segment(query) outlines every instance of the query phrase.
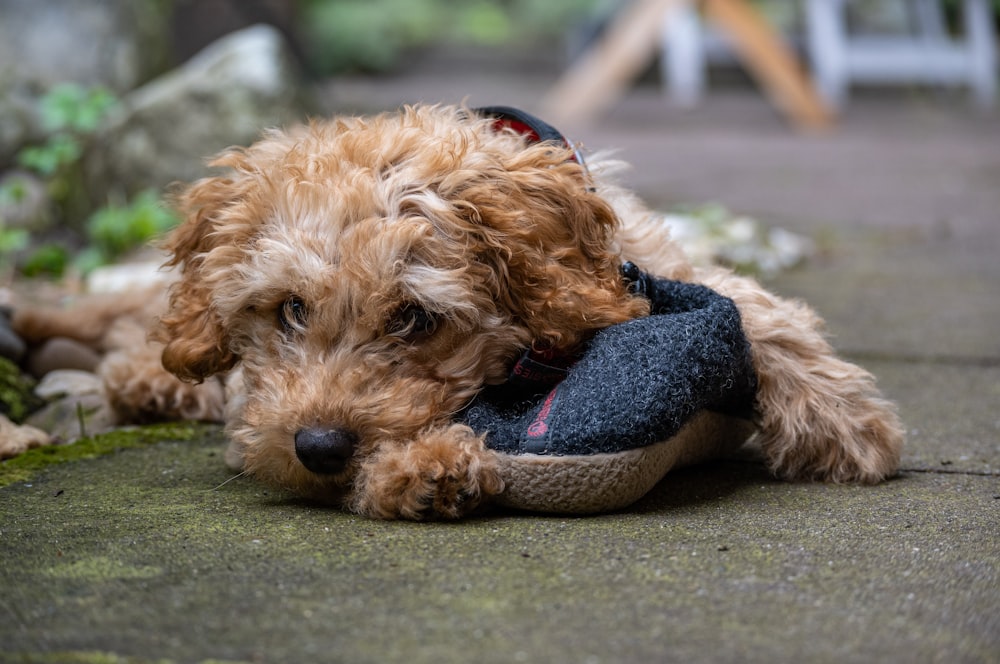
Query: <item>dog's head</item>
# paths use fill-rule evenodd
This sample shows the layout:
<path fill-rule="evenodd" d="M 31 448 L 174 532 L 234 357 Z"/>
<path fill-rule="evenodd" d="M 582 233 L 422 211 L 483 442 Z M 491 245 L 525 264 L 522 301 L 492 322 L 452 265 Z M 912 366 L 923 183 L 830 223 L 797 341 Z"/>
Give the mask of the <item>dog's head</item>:
<path fill-rule="evenodd" d="M 246 398 L 229 432 L 243 449 L 247 471 L 304 493 L 321 495 L 349 483 L 360 459 L 386 441 L 404 441 L 425 428 L 446 422 L 485 385 L 504 381 L 514 359 L 528 347 L 569 351 L 595 330 L 645 314 L 646 300 L 629 295 L 609 246 L 617 221 L 609 204 L 590 189 L 587 174 L 565 145 L 532 142 L 488 119 L 459 108 L 421 107 L 367 119 L 344 118 L 270 134 L 250 148 L 228 151 L 212 162 L 228 172 L 197 182 L 178 198 L 185 220 L 167 242 L 180 273 L 158 333 L 165 345 L 163 365 L 183 379 L 197 380 L 241 365 Z"/>

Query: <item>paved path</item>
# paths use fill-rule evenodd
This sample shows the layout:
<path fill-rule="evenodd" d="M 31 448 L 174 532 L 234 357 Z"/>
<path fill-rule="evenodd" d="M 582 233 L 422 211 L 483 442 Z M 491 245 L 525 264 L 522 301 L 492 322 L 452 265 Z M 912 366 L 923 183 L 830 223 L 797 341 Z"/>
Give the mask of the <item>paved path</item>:
<path fill-rule="evenodd" d="M 879 100 L 856 104 L 839 132 L 827 137 L 795 137 L 758 99 L 715 95 L 697 116 L 668 113 L 649 94 L 630 97 L 599 127 L 577 133 L 592 148 L 618 146 L 638 168 L 629 177 L 638 190 L 655 203 L 715 201 L 816 238 L 823 250 L 816 261 L 773 280 L 775 290 L 808 298 L 826 317 L 837 348 L 872 369 L 907 421 L 909 440 L 899 478 L 873 489 L 774 482 L 754 463 L 730 462 L 673 473 L 639 504 L 621 514 L 579 519 L 500 514 L 459 524 L 378 523 L 301 504 L 242 480 L 226 484 L 217 433 L 67 464 L 0 491 L 0 661 L 303 661 L 308 662 L 1000 662 L 1000 248 L 1000 120 L 975 116 L 960 106 L 911 99 L 900 105 Z M 339 87 L 342 103 L 379 108 L 432 93 L 446 100 L 476 84 L 436 78 Z M 536 98 L 521 80 L 469 99 L 472 104 L 509 101 L 530 107 Z"/>

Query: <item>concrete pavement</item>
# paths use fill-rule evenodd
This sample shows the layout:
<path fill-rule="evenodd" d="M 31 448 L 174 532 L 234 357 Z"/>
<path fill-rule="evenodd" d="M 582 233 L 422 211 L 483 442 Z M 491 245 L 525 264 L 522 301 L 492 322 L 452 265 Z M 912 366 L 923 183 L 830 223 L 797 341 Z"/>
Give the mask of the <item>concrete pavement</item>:
<path fill-rule="evenodd" d="M 776 277 L 770 285 L 785 295 L 807 298 L 827 319 L 836 347 L 874 372 L 888 395 L 897 401 L 910 434 L 899 478 L 874 488 L 774 482 L 754 461 L 731 461 L 673 473 L 640 503 L 621 513 L 583 519 L 499 513 L 457 524 L 380 523 L 306 505 L 240 479 L 227 484 L 217 431 L 58 466 L 0 490 L 0 662 L 230 661 L 365 662 L 1000 662 L 1000 259 L 1000 118 L 973 114 L 959 101 L 919 98 L 859 100 L 836 132 L 824 137 L 795 136 L 757 97 L 713 95 L 697 115 L 672 113 L 648 90 L 630 95 L 601 125 L 574 134 L 592 148 L 616 147 L 638 167 L 628 177 L 642 195 L 659 205 L 714 201 L 815 238 L 823 251 L 811 263 Z M 384 107 L 431 92 L 444 101 L 474 92 L 470 104 L 502 102 L 503 83 L 477 98 L 474 82 L 436 77 L 341 86 L 340 100 L 356 106 Z M 538 90 L 512 79 L 508 101 L 530 107 Z"/>

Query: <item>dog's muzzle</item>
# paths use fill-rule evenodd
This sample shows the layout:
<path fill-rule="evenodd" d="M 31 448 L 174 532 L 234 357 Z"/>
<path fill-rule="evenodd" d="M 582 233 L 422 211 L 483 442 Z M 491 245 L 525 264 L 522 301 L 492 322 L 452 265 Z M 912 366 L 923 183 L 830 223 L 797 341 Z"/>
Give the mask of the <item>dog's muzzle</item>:
<path fill-rule="evenodd" d="M 318 474 L 335 474 L 343 471 L 354 452 L 358 440 L 356 435 L 344 429 L 315 427 L 302 429 L 296 432 L 294 439 L 296 456 L 308 470 Z"/>

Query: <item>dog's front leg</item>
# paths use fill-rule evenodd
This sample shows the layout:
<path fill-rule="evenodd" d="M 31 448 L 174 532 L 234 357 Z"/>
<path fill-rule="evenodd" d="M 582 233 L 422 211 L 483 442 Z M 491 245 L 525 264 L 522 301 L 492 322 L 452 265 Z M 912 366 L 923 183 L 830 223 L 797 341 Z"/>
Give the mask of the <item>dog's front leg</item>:
<path fill-rule="evenodd" d="M 456 519 L 472 511 L 485 499 L 502 491 L 503 483 L 499 475 L 494 453 L 486 448 L 482 438 L 465 425 L 451 424 L 425 430 L 412 441 L 388 442 L 363 463 L 347 502 L 351 510 L 370 517 L 386 519 L 402 518 L 415 520 L 436 519 Z"/>
<path fill-rule="evenodd" d="M 117 422 L 129 424 L 162 421 L 185 420 L 222 421 L 224 405 L 224 391 L 222 383 L 214 377 L 197 384 L 184 382 L 163 368 L 160 359 L 161 345 L 151 343 L 113 350 L 104 357 L 97 370 L 103 381 L 105 395 L 114 413 Z"/>
<path fill-rule="evenodd" d="M 837 482 L 876 483 L 896 473 L 903 441 L 903 430 L 893 405 L 880 395 L 873 376 L 862 368 L 839 359 L 821 332 L 822 320 L 803 303 L 783 299 L 768 292 L 754 281 L 723 270 L 705 270 L 698 275 L 698 280 L 734 300 L 741 314 L 744 331 L 749 341 L 758 378 L 759 441 L 772 472 L 787 479 L 813 479 Z"/>

